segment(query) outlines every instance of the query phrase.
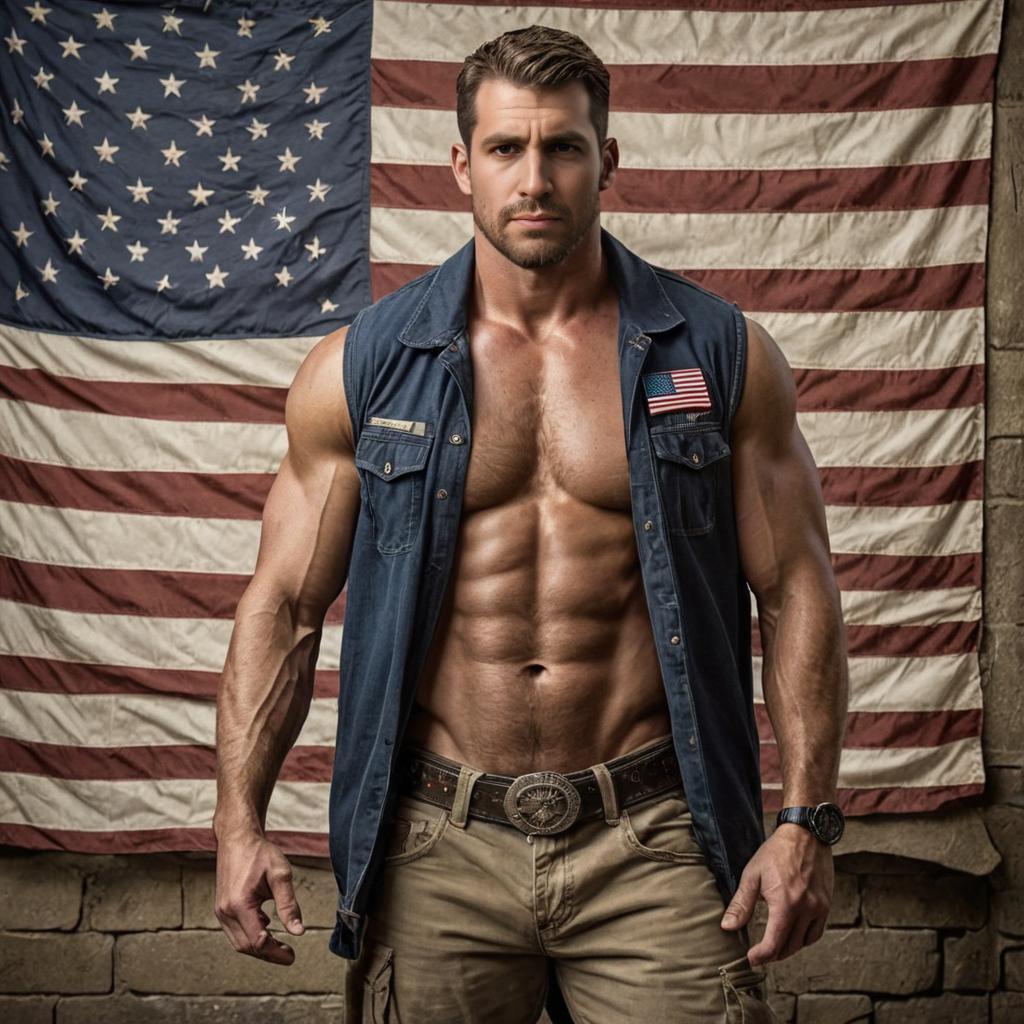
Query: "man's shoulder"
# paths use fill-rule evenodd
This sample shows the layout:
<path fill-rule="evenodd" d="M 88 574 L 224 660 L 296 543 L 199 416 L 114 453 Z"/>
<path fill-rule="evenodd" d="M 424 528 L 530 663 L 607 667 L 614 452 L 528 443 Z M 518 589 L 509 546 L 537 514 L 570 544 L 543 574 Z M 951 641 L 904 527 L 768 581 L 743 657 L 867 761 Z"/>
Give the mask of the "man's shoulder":
<path fill-rule="evenodd" d="M 703 314 L 717 313 L 731 318 L 738 307 L 734 302 L 725 296 L 712 290 L 677 272 L 654 264 L 649 264 L 671 300 L 678 304 L 685 315 L 685 305 L 695 306 Z"/>
<path fill-rule="evenodd" d="M 438 265 L 434 266 L 357 311 L 352 321 L 353 327 L 358 321 L 376 325 L 385 324 L 393 328 L 392 341 L 418 306 L 425 292 L 430 286 L 439 269 Z M 380 341 L 380 331 L 369 331 L 369 335 Z"/>

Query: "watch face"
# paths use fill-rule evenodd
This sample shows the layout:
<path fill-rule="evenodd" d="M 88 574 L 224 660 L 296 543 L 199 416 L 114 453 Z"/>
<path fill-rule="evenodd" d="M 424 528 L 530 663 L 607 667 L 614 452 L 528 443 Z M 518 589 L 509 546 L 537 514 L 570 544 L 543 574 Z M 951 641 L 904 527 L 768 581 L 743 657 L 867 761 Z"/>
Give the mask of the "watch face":
<path fill-rule="evenodd" d="M 820 840 L 830 845 L 838 841 L 844 831 L 844 819 L 838 807 L 831 803 L 823 803 L 816 806 L 810 815 L 810 823 L 814 832 Z"/>

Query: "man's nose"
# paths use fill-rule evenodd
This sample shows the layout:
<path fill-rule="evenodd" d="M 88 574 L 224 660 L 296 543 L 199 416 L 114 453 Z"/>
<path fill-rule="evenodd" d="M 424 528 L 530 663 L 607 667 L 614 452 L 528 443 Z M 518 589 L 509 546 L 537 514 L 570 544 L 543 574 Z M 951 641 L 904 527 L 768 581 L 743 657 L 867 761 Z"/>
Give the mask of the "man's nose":
<path fill-rule="evenodd" d="M 522 173 L 520 184 L 520 194 L 531 196 L 541 196 L 551 192 L 551 185 L 548 162 L 543 152 L 533 151 L 528 151 L 521 163 Z"/>

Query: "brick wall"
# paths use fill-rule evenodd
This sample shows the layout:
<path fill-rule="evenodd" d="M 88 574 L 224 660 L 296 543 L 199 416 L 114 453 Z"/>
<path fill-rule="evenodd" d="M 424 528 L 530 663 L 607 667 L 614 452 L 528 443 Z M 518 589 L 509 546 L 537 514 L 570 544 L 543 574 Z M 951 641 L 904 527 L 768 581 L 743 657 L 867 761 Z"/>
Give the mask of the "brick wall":
<path fill-rule="evenodd" d="M 982 646 L 987 787 L 981 815 L 1001 862 L 986 875 L 973 874 L 970 849 L 929 864 L 923 850 L 959 843 L 971 820 L 958 811 L 928 816 L 918 858 L 863 850 L 900 847 L 899 842 L 871 842 L 867 822 L 850 827 L 861 852 L 837 854 L 835 896 L 828 930 L 819 942 L 769 969 L 771 1000 L 781 1019 L 799 1024 L 993 1022 L 1024 1021 L 1024 505 L 1024 75 L 1024 0 L 1009 0 L 999 64 L 988 285 L 985 631 Z M 0 848 L 0 1019 L 11 1024 L 133 1024 L 137 1022 L 219 1024 L 338 1021 L 341 961 L 326 948 L 335 902 L 334 881 L 321 861 L 292 858 L 307 932 L 286 940 L 297 949 L 296 963 L 285 969 L 234 953 L 212 914 L 214 863 L 200 854 L 108 857 L 29 852 Z M 898 822 L 877 823 L 892 838 Z"/>

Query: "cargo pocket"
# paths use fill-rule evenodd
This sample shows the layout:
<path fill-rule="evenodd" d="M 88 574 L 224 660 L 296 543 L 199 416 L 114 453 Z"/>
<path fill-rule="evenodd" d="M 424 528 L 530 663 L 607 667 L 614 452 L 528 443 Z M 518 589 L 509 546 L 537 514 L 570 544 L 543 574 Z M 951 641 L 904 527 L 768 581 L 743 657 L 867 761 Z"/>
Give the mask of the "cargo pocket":
<path fill-rule="evenodd" d="M 715 524 L 717 499 L 723 475 L 729 471 L 730 447 L 718 430 L 697 431 L 673 429 L 651 433 L 651 443 L 656 459 L 657 477 L 669 532 L 686 535 L 710 532 Z"/>
<path fill-rule="evenodd" d="M 364 986 L 361 1024 L 399 1024 L 393 1005 L 392 994 L 392 982 L 394 953 L 392 947 L 374 941 L 366 951 L 368 960 L 364 976 Z"/>
<path fill-rule="evenodd" d="M 358 470 L 370 516 L 372 539 L 381 554 L 396 554 L 408 551 L 412 548 L 416 531 L 422 518 L 426 466 L 434 435 L 418 436 L 387 428 L 364 426 L 355 450 L 355 464 Z"/>
<path fill-rule="evenodd" d="M 751 967 L 745 955 L 718 968 L 722 981 L 726 1010 L 726 1024 L 780 1024 L 779 1019 L 767 1004 L 764 984 L 765 972 Z"/>

